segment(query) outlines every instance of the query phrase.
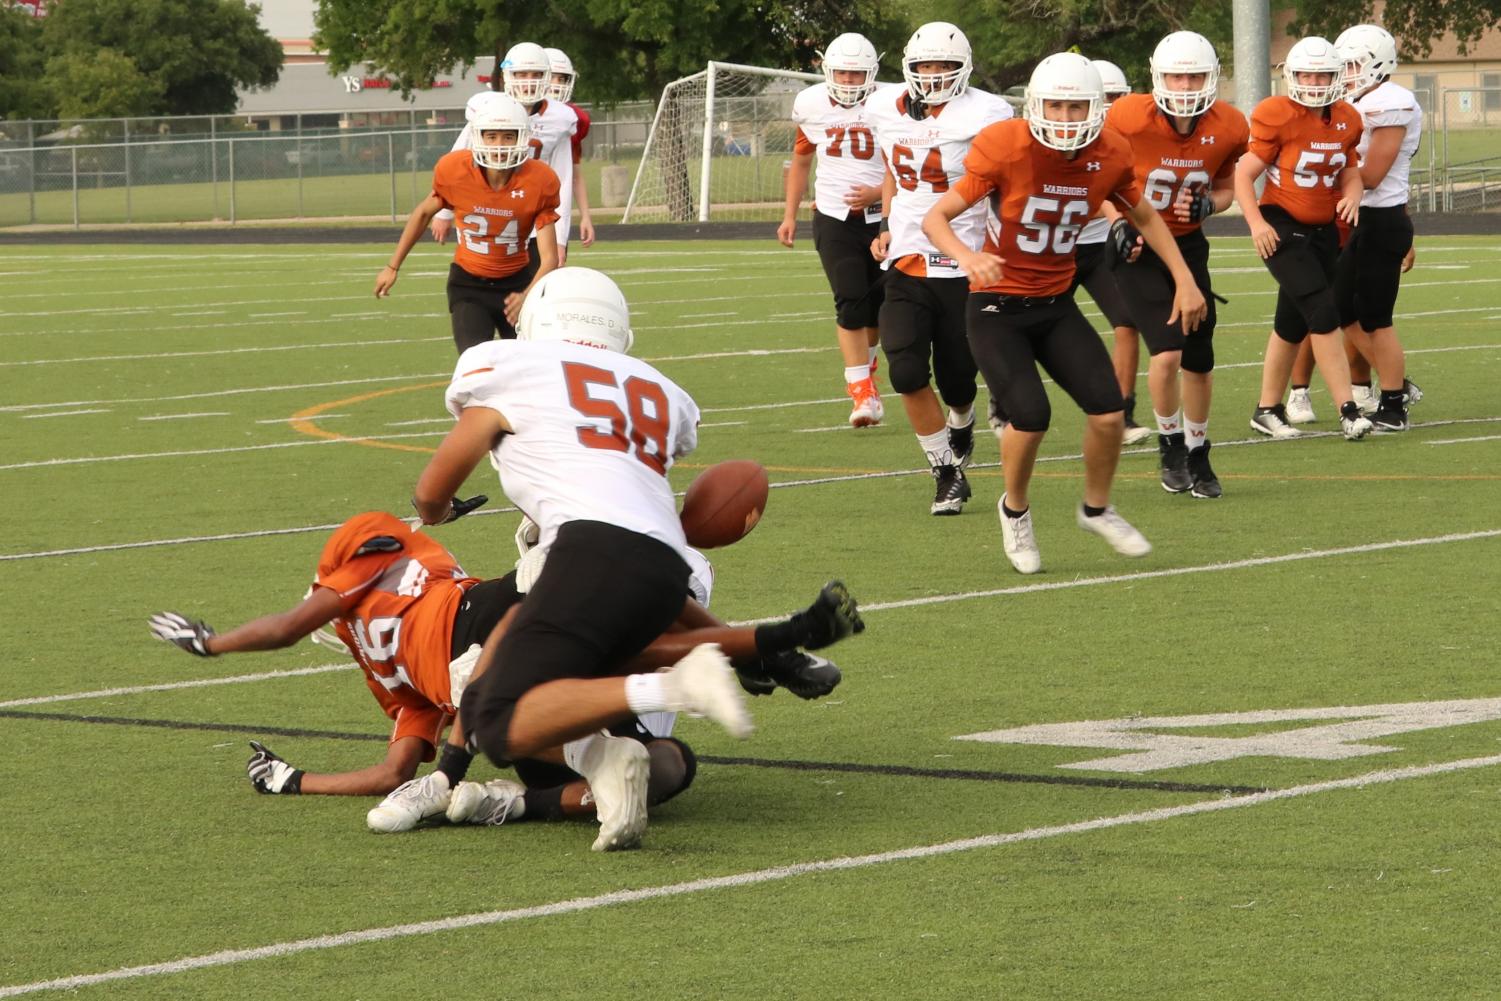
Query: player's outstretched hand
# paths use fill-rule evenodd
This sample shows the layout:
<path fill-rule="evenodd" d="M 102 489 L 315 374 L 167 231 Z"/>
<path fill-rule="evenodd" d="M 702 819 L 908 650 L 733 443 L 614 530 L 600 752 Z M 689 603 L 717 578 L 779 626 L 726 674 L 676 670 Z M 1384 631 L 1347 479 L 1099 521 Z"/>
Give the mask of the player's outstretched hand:
<path fill-rule="evenodd" d="M 1268 259 L 1276 253 L 1279 242 L 1279 238 L 1275 229 L 1264 222 L 1250 224 L 1250 230 L 1253 243 L 1262 259 Z"/>
<path fill-rule="evenodd" d="M 1360 198 L 1342 197 L 1336 205 L 1336 212 L 1339 218 L 1352 227 L 1358 225 L 1358 221 L 1360 205 Z"/>
<path fill-rule="evenodd" d="M 430 231 L 435 241 L 440 245 L 444 243 L 453 226 L 453 222 L 451 218 L 447 219 L 435 216 L 432 221 L 430 227 Z"/>
<path fill-rule="evenodd" d="M 156 638 L 174 644 L 185 651 L 201 657 L 216 656 L 208 647 L 208 639 L 215 635 L 214 630 L 202 621 L 190 620 L 176 612 L 160 612 L 151 616 L 148 621 L 149 628 Z"/>
<path fill-rule="evenodd" d="M 455 498 L 452 503 L 450 514 L 438 524 L 448 524 L 486 504 L 489 499 L 487 495 L 479 494 L 467 499 Z"/>
<path fill-rule="evenodd" d="M 503 307 L 504 317 L 514 327 L 519 318 L 519 314 L 525 298 L 524 294 L 520 292 L 512 292 L 505 297 Z"/>
<path fill-rule="evenodd" d="M 865 625 L 859 614 L 857 603 L 842 582 L 834 581 L 825 585 L 812 605 L 782 621 L 763 624 L 755 628 L 755 642 L 757 651 L 764 661 L 774 655 L 801 647 L 812 650 L 823 648 L 851 635 L 864 631 Z"/>
<path fill-rule="evenodd" d="M 1003 258 L 993 254 L 980 252 L 969 254 L 958 263 L 969 279 L 972 286 L 984 287 L 996 284 L 1001 280 L 1004 262 Z"/>
<path fill-rule="evenodd" d="M 1207 218 L 1216 211 L 1210 188 L 1203 184 L 1195 186 L 1185 186 L 1180 189 L 1173 205 L 1174 213 L 1179 222 L 1195 223 Z"/>
<path fill-rule="evenodd" d="M 794 246 L 796 229 L 796 219 L 784 219 L 782 223 L 778 226 L 777 233 L 778 242 L 785 247 L 790 248 Z"/>
<path fill-rule="evenodd" d="M 828 659 L 801 651 L 788 651 L 763 660 L 763 667 L 774 682 L 802 699 L 816 699 L 828 695 L 842 681 L 842 671 Z"/>
<path fill-rule="evenodd" d="M 247 774 L 252 785 L 257 792 L 264 794 L 299 794 L 303 771 L 293 768 L 278 755 L 257 741 L 251 740 L 250 744 L 254 752 L 247 764 Z"/>
<path fill-rule="evenodd" d="M 398 279 L 398 271 L 388 265 L 382 268 L 375 283 L 374 292 L 376 298 L 388 297 L 390 290 Z"/>

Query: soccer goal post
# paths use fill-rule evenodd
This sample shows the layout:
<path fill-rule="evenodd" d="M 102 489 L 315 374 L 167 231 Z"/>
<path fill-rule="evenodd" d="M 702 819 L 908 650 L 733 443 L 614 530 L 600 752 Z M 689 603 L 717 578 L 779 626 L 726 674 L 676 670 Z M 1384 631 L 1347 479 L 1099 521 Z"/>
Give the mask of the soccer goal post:
<path fill-rule="evenodd" d="M 705 70 L 668 84 L 659 101 L 621 222 L 676 222 L 765 218 L 783 202 L 783 169 L 793 152 L 795 129 L 790 120 L 792 102 L 799 91 L 824 79 L 817 74 L 710 61 Z"/>

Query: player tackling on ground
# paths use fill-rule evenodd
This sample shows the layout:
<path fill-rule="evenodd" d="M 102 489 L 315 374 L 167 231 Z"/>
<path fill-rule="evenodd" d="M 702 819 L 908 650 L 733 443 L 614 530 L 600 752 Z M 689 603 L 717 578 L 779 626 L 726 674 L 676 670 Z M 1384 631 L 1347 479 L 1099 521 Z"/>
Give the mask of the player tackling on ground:
<path fill-rule="evenodd" d="M 1081 229 L 1108 197 L 1115 202 L 1169 269 L 1175 282 L 1170 320 L 1190 333 L 1207 313 L 1204 300 L 1166 225 L 1142 194 L 1134 175 L 1131 147 L 1118 133 L 1104 128 L 1104 94 L 1099 72 L 1082 55 L 1060 52 L 1038 63 L 1027 89 L 1027 120 L 996 123 L 980 132 L 965 160 L 965 174 L 928 212 L 923 227 L 939 251 L 954 258 L 970 279 L 968 306 L 969 342 L 989 387 L 1009 419 L 1001 442 L 1006 491 L 998 503 L 1005 555 L 1020 573 L 1036 573 L 1042 562 L 1032 525 L 1029 486 L 1040 445 L 1051 421 L 1050 404 L 1037 368 L 1039 364 L 1086 414 L 1084 498 L 1075 513 L 1078 526 L 1102 537 L 1121 555 L 1143 556 L 1152 550 L 1149 542 L 1110 506 L 1110 489 L 1119 458 L 1123 431 L 1123 399 L 1108 352 L 1070 294 L 1075 265 L 1072 251 Z M 987 214 L 984 252 L 971 249 L 955 232 L 951 222 L 978 205 Z"/>
<path fill-rule="evenodd" d="M 882 300 L 879 265 L 871 257 L 870 246 L 879 235 L 884 170 L 867 116 L 869 99 L 875 91 L 880 57 L 865 36 L 850 32 L 836 37 L 822 54 L 822 69 L 827 82 L 806 88 L 793 100 L 792 119 L 796 127 L 795 149 L 786 180 L 784 217 L 777 231 L 778 241 L 790 248 L 794 243 L 797 219 L 812 164 L 817 161 L 812 238 L 835 299 L 837 337 L 843 359 L 846 387 L 853 404 L 848 423 L 857 428 L 879 424 L 885 412 L 875 380 L 878 337 L 877 319 Z"/>

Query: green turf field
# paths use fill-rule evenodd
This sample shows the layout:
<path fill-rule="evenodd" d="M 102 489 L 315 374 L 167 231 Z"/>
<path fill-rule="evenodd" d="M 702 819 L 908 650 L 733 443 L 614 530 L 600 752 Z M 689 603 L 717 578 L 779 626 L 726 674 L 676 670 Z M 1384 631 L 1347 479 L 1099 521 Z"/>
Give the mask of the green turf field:
<path fill-rule="evenodd" d="M 404 511 L 414 480 L 447 423 L 440 395 L 454 361 L 442 291 L 448 251 L 428 245 L 413 254 L 390 300 L 370 298 L 389 246 L 0 247 L 0 480 L 5 667 L 0 673 L 5 892 L 0 893 L 0 997 L 337 999 L 440 995 L 518 998 L 1495 998 L 1496 819 L 1501 798 L 1501 396 L 1501 242 L 1471 237 L 1424 237 L 1397 309 L 1412 375 L 1426 391 L 1410 433 L 1349 444 L 1332 434 L 1272 444 L 1247 429 L 1274 293 L 1246 239 L 1219 240 L 1213 264 L 1222 293 L 1213 456 L 1227 495 L 1216 503 L 1163 493 L 1152 448 L 1128 451 L 1114 500 L 1157 547 L 1145 560 L 1124 560 L 1074 526 L 1081 418 L 1060 394 L 1032 502 L 1046 572 L 1020 578 L 1001 554 L 995 440 L 978 444 L 974 500 L 961 518 L 930 518 L 931 481 L 892 396 L 885 426 L 850 432 L 827 287 L 805 234 L 796 252 L 763 243 L 601 244 L 572 258 L 615 275 L 636 307 L 637 351 L 694 394 L 705 411 L 700 450 L 671 475 L 680 490 L 705 463 L 748 456 L 768 466 L 775 488 L 764 521 L 745 542 L 715 554 L 717 613 L 736 622 L 793 611 L 837 575 L 862 599 L 868 631 L 831 650 L 846 680 L 826 701 L 803 703 L 784 692 L 751 703 L 758 731 L 744 744 L 695 719 L 678 726 L 704 760 L 693 788 L 655 813 L 641 851 L 595 856 L 590 825 L 530 823 L 376 836 L 364 829 L 369 800 L 256 796 L 246 780 L 247 738 L 260 737 L 299 768 L 343 771 L 379 761 L 387 725 L 354 669 L 320 646 L 199 661 L 148 637 L 146 615 L 168 607 L 224 628 L 299 601 L 329 529 L 361 509 Z M 510 568 L 515 522 L 488 470 L 468 484 L 493 496 L 487 512 L 433 532 L 482 577 Z M 1317 431 L 1336 429 L 1328 396 L 1316 386 Z"/>

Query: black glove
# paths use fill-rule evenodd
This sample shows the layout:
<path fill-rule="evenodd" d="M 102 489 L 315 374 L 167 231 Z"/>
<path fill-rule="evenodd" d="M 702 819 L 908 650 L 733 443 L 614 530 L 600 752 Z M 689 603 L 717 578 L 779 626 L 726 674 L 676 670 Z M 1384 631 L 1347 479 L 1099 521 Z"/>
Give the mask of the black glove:
<path fill-rule="evenodd" d="M 1141 243 L 1141 236 L 1139 232 L 1125 217 L 1116 220 L 1109 229 L 1109 238 L 1114 248 L 1119 263 L 1129 263 Z"/>
<path fill-rule="evenodd" d="M 178 613 L 172 612 L 161 612 L 151 616 L 147 623 L 152 632 L 158 639 L 172 643 L 185 651 L 201 657 L 217 656 L 207 648 L 207 640 L 215 634 L 213 629 L 201 621 L 190 620 Z"/>
<path fill-rule="evenodd" d="M 1192 196 L 1188 208 L 1190 222 L 1198 222 L 1212 215 L 1216 211 L 1210 188 L 1200 186 Z"/>
<path fill-rule="evenodd" d="M 786 651 L 763 661 L 763 667 L 775 682 L 802 699 L 816 699 L 829 694 L 842 681 L 842 671 L 829 660 L 801 651 Z"/>
<path fill-rule="evenodd" d="M 433 524 L 438 525 L 448 524 L 482 506 L 487 503 L 489 499 L 487 495 L 479 494 L 467 499 L 454 498 L 451 502 L 450 510 L 446 517 Z M 414 509 L 418 506 L 414 497 L 411 502 Z"/>
<path fill-rule="evenodd" d="M 255 752 L 247 763 L 247 773 L 251 783 L 257 792 L 264 794 L 301 794 L 300 784 L 305 772 L 292 767 L 279 756 L 253 739 L 250 743 Z"/>
<path fill-rule="evenodd" d="M 774 654 L 799 648 L 820 649 L 849 636 L 863 631 L 865 627 L 855 600 L 842 582 L 834 581 L 825 585 L 815 602 L 807 609 L 783 621 L 757 626 L 755 633 L 757 650 L 764 660 Z"/>

